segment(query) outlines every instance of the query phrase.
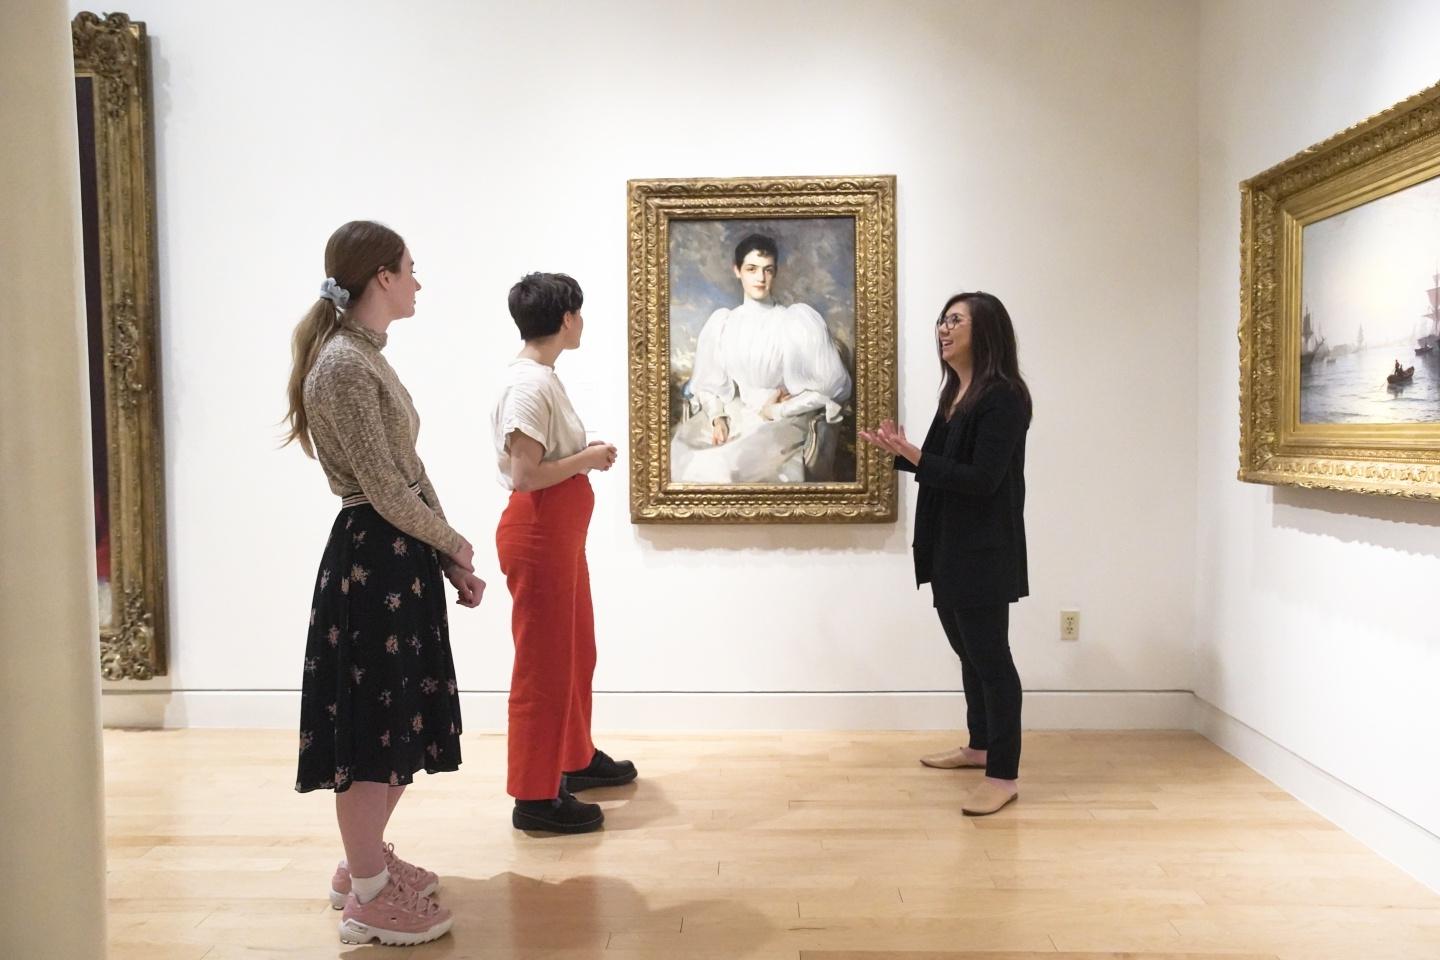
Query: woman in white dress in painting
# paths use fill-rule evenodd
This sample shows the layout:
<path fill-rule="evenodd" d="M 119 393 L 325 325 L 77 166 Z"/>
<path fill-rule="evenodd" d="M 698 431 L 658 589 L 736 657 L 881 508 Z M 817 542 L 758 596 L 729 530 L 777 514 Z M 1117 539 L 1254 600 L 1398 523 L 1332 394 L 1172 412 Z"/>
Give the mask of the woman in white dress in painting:
<path fill-rule="evenodd" d="M 832 425 L 842 418 L 842 404 L 851 397 L 852 381 L 822 317 L 807 304 L 779 305 L 770 297 L 778 263 L 778 250 L 773 238 L 755 233 L 743 238 L 734 253 L 734 273 L 741 283 L 745 299 L 739 307 L 717 309 L 704 324 L 698 339 L 689 390 L 700 410 L 678 426 L 671 447 L 672 479 L 682 483 L 783 483 L 806 481 L 804 457 L 810 422 L 819 416 Z"/>

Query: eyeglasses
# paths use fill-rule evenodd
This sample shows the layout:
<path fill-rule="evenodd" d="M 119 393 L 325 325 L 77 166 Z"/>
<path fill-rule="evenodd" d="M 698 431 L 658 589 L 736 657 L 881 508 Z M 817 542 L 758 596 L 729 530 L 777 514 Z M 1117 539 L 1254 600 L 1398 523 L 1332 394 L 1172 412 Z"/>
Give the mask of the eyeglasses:
<path fill-rule="evenodd" d="M 961 314 L 947 314 L 938 319 L 935 325 L 937 329 L 942 329 L 949 330 L 963 323 L 968 323 L 969 318 Z"/>

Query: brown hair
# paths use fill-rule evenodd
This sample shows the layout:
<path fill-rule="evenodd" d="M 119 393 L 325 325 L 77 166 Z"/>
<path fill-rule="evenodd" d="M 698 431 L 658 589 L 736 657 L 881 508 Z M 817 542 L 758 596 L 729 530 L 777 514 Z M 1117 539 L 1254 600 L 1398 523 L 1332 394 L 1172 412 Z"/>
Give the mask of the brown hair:
<path fill-rule="evenodd" d="M 403 238 L 391 228 L 372 221 L 351 221 L 338 228 L 330 237 L 326 245 L 324 260 L 326 275 L 348 294 L 352 304 L 363 295 L 371 278 L 383 269 L 398 273 L 405 246 Z M 285 419 L 289 428 L 281 446 L 297 440 L 307 455 L 315 456 L 304 405 L 304 383 L 321 349 L 339 329 L 342 312 L 331 299 L 318 298 L 295 328 L 292 340 L 293 365 L 287 388 L 288 410 Z"/>

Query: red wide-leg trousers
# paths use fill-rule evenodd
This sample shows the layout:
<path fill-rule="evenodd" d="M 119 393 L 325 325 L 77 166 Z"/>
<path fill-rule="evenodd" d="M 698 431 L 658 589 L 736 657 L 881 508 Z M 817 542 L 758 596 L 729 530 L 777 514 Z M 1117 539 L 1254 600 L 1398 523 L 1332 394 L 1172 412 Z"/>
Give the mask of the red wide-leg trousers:
<path fill-rule="evenodd" d="M 517 799 L 534 800 L 557 797 L 562 771 L 586 768 L 595 752 L 591 738 L 592 680 L 596 660 L 593 612 L 584 544 L 595 498 L 587 477 L 581 475 L 536 492 L 513 492 L 495 533 L 499 562 L 513 600 L 512 625 L 515 654 L 508 708 L 508 793 Z"/>

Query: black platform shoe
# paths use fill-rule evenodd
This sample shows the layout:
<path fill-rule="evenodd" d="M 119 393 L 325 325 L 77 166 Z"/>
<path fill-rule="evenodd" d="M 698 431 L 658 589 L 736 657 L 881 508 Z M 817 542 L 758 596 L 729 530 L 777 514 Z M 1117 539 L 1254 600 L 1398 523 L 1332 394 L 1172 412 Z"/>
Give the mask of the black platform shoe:
<path fill-rule="evenodd" d="M 512 824 L 518 830 L 574 834 L 589 832 L 600 828 L 604 820 L 603 812 L 599 804 L 585 803 L 575 798 L 569 791 L 562 787 L 557 798 L 546 800 L 516 800 L 512 814 Z"/>
<path fill-rule="evenodd" d="M 583 790 L 628 784 L 637 778 L 638 772 L 632 761 L 616 761 L 603 752 L 597 749 L 586 767 L 581 770 L 564 773 L 564 787 L 571 791 L 578 792 Z"/>

